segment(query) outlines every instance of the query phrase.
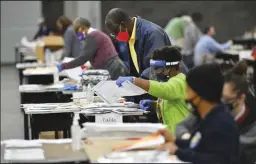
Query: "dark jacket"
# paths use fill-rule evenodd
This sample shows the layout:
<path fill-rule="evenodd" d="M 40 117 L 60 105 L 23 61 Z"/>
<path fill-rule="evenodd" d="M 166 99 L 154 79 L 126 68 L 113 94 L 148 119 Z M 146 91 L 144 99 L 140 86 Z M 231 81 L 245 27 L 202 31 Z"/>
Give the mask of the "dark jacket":
<path fill-rule="evenodd" d="M 132 60 L 130 54 L 128 43 L 121 43 L 119 44 L 120 48 L 119 49 L 124 60 L 124 63 L 129 63 L 130 75 L 138 77 L 142 75 L 144 76 L 148 77 L 148 75 L 144 75 L 142 74 L 146 74 L 143 71 L 150 67 L 149 60 L 151 59 L 153 51 L 157 49 L 162 47 L 171 45 L 170 39 L 163 29 L 159 26 L 151 22 L 146 20 L 139 17 L 137 17 L 136 28 L 136 38 L 134 47 L 137 55 L 137 60 L 140 71 L 141 72 L 137 72 L 134 65 Z"/>
<path fill-rule="evenodd" d="M 232 164 L 238 162 L 239 152 L 239 133 L 235 123 L 234 119 L 231 115 L 227 110 L 225 105 L 220 104 L 215 106 L 213 110 L 204 118 L 206 119 L 200 119 L 199 123 L 197 127 L 192 133 L 191 139 L 187 140 L 183 140 L 177 139 L 176 142 L 177 146 L 179 147 L 176 153 L 179 159 L 184 161 L 191 162 L 194 164 Z"/>

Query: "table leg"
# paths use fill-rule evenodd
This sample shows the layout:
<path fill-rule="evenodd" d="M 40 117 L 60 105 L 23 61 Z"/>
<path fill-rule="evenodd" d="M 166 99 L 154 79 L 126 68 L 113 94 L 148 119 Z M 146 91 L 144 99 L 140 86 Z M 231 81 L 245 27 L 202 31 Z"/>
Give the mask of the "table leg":
<path fill-rule="evenodd" d="M 28 120 L 28 136 L 30 141 L 32 138 L 31 133 L 32 135 L 31 122 L 30 120 L 31 116 L 29 113 L 27 118 Z"/>
<path fill-rule="evenodd" d="M 24 111 L 24 136 L 25 140 L 29 140 L 29 133 L 28 120 L 28 116 L 27 113 L 26 115 Z"/>

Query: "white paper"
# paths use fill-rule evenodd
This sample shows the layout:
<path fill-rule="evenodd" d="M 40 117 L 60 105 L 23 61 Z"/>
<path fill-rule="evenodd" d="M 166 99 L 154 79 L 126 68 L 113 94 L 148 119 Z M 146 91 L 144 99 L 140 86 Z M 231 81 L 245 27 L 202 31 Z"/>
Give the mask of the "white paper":
<path fill-rule="evenodd" d="M 103 99 L 106 102 L 111 104 L 116 102 L 119 98 L 126 96 L 134 96 L 141 95 L 147 93 L 147 92 L 140 88 L 134 85 L 129 82 L 124 82 L 122 87 L 118 87 L 116 84 L 116 81 L 102 81 L 92 88 L 93 89 L 97 95 Z"/>
<path fill-rule="evenodd" d="M 22 37 L 21 42 L 21 44 L 27 48 L 31 49 L 32 50 L 35 52 L 36 47 L 37 43 L 36 41 L 31 41 L 33 42 L 28 41 L 27 37 Z"/>
<path fill-rule="evenodd" d="M 253 50 L 243 50 L 245 51 L 240 51 L 239 54 L 239 60 L 245 59 L 252 60 L 253 60 L 252 51 Z"/>
<path fill-rule="evenodd" d="M 43 149 L 39 148 L 33 148 L 29 149 L 5 149 L 4 158 L 6 160 L 44 160 L 45 158 Z"/>
<path fill-rule="evenodd" d="M 96 123 L 92 123 L 86 122 L 88 123 L 84 123 L 83 125 L 87 132 L 88 131 L 106 132 L 111 131 L 129 131 L 136 132 L 134 131 L 143 132 L 150 132 L 154 133 L 161 129 L 167 128 L 166 127 L 166 126 L 162 124 L 158 123 L 121 123 L 112 124 Z"/>
<path fill-rule="evenodd" d="M 81 80 L 81 76 L 80 76 L 82 73 L 82 69 L 80 66 L 72 69 L 66 69 L 65 72 L 66 72 L 68 77 L 71 79 L 79 81 Z M 66 63 L 71 61 L 75 59 L 74 58 L 66 57 L 63 59 L 63 63 Z"/>
<path fill-rule="evenodd" d="M 119 114 L 112 113 L 108 113 L 106 114 L 97 114 L 95 117 L 95 121 L 96 123 L 111 124 L 122 123 L 123 121 L 123 116 Z"/>
<path fill-rule="evenodd" d="M 43 145 L 36 140 L 22 140 L 16 139 L 18 140 L 13 139 L 15 140 L 6 140 L 2 142 L 7 145 L 4 145 L 8 148 L 9 147 L 40 147 Z"/>

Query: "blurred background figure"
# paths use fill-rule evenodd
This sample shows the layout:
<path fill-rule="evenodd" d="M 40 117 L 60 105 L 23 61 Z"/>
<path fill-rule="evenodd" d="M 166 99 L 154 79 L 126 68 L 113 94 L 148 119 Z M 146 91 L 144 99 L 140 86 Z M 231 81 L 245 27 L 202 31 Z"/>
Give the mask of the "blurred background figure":
<path fill-rule="evenodd" d="M 183 60 L 185 64 L 189 69 L 193 67 L 194 65 L 194 49 L 196 44 L 199 40 L 202 35 L 202 33 L 199 27 L 201 26 L 201 22 L 203 21 L 203 15 L 199 12 L 194 12 L 196 13 L 192 13 L 191 16 L 192 20 L 188 20 L 185 24 L 184 31 L 184 43 L 183 48 L 181 52 L 183 56 Z"/>
<path fill-rule="evenodd" d="M 56 25 L 59 32 L 63 37 L 64 41 L 64 45 L 63 47 L 64 51 L 63 52 L 62 59 L 65 57 L 76 57 L 80 55 L 81 47 L 81 43 L 80 41 L 77 37 L 75 32 L 74 31 L 73 27 L 72 20 L 65 16 L 60 16 L 56 22 Z M 90 25 L 90 22 L 86 23 L 89 25 Z"/>
<path fill-rule="evenodd" d="M 195 52 L 194 61 L 196 66 L 201 65 L 205 63 L 210 63 L 214 61 L 214 54 L 218 52 L 223 51 L 228 48 L 232 45 L 232 41 L 229 41 L 225 43 L 221 44 L 214 40 L 213 36 L 216 34 L 214 26 L 209 26 L 205 28 L 204 33 L 204 34 L 197 43 L 195 48 Z"/>
<path fill-rule="evenodd" d="M 44 17 L 45 16 L 43 16 L 39 18 L 37 23 L 38 27 L 38 30 L 33 38 L 33 40 L 36 40 L 44 36 L 48 36 L 51 32 L 52 33 L 48 26 L 47 27 L 46 21 Z"/>
<path fill-rule="evenodd" d="M 165 27 L 164 29 L 167 34 L 169 37 L 172 45 L 173 45 L 177 46 L 181 48 L 183 47 L 184 37 L 184 24 L 185 24 L 183 16 L 189 15 L 186 13 L 188 12 L 183 12 L 185 11 L 181 12 L 171 19 Z"/>

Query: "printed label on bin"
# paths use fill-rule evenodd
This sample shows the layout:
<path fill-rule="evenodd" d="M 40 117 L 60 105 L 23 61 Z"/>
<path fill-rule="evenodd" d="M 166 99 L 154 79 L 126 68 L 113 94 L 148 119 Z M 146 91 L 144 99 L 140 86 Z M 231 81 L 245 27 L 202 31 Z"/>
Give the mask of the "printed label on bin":
<path fill-rule="evenodd" d="M 98 123 L 113 124 L 118 123 L 122 123 L 123 121 L 123 116 L 119 114 L 112 113 L 109 113 L 105 114 L 99 114 L 95 116 L 95 122 Z"/>

